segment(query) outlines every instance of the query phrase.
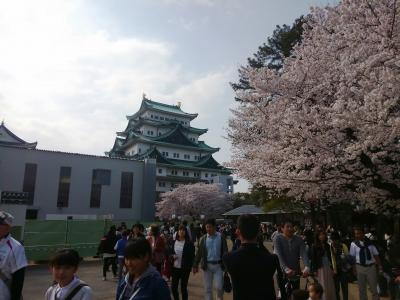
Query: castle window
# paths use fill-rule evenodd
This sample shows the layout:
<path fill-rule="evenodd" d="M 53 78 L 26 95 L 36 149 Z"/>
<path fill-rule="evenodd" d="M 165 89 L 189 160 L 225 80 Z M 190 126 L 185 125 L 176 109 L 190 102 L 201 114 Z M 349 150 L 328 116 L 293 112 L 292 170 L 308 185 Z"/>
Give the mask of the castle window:
<path fill-rule="evenodd" d="M 155 119 L 159 119 L 159 115 L 158 117 L 156 114 Z"/>
<path fill-rule="evenodd" d="M 122 172 L 121 175 L 121 179 L 120 200 L 120 208 L 132 208 L 132 204 L 133 186 L 133 173 L 131 172 Z"/>
<path fill-rule="evenodd" d="M 90 207 L 93 208 L 99 208 L 100 206 L 101 194 L 101 190 L 103 185 L 110 185 L 111 179 L 111 170 L 98 169 L 94 169 L 92 172 L 92 185 L 90 197 Z"/>
<path fill-rule="evenodd" d="M 162 174 L 162 169 L 158 169 L 158 173 L 161 174 Z"/>
<path fill-rule="evenodd" d="M 29 193 L 28 196 L 28 204 L 32 205 L 33 204 L 35 188 L 37 169 L 37 164 L 36 164 L 29 163 L 25 164 L 25 171 L 23 185 L 23 192 L 25 192 Z"/>
<path fill-rule="evenodd" d="M 69 193 L 70 189 L 71 173 L 71 167 L 62 167 L 60 168 L 59 187 L 58 192 L 57 207 L 68 207 Z"/>

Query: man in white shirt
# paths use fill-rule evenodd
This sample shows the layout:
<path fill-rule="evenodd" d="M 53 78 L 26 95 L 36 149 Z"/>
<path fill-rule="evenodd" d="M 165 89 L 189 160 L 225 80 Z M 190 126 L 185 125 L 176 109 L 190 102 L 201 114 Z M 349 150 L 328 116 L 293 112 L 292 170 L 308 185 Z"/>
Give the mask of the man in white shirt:
<path fill-rule="evenodd" d="M 228 248 L 226 240 L 220 233 L 216 231 L 216 223 L 215 219 L 208 219 L 206 222 L 206 229 L 207 233 L 200 240 L 193 266 L 193 273 L 197 274 L 199 263 L 203 271 L 203 277 L 205 288 L 205 299 L 210 300 L 214 299 L 213 294 L 213 285 L 215 285 L 218 300 L 222 300 L 224 291 L 223 288 L 223 269 L 222 258 L 224 254 L 228 252 Z"/>
<path fill-rule="evenodd" d="M 377 291 L 377 271 L 376 267 L 378 264 L 380 272 L 382 269 L 381 263 L 379 258 L 379 254 L 376 248 L 370 241 L 365 239 L 364 231 L 360 228 L 356 228 L 354 231 L 355 239 L 351 244 L 349 254 L 354 258 L 355 264 L 355 271 L 357 278 L 359 290 L 359 300 L 367 300 L 367 281 L 369 286 L 372 293 L 372 300 L 379 300 L 379 295 Z"/>
<path fill-rule="evenodd" d="M 24 248 L 18 241 L 11 237 L 10 231 L 14 217 L 12 215 L 4 211 L 0 211 L 0 300 L 17 300 L 21 299 L 23 285 L 25 273 L 25 269 L 28 264 L 25 254 Z"/>

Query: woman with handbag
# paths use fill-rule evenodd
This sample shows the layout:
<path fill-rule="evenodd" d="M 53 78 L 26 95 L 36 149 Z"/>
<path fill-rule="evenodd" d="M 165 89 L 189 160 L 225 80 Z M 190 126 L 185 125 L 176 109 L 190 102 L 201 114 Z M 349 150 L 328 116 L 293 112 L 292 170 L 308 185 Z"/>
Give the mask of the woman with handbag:
<path fill-rule="evenodd" d="M 340 235 L 336 232 L 331 233 L 331 254 L 332 264 L 334 275 L 334 281 L 336 293 L 337 300 L 340 300 L 340 290 L 342 290 L 342 300 L 348 300 L 348 292 L 349 274 L 352 270 L 351 259 L 350 261 L 349 251 L 346 245 L 341 242 Z"/>
<path fill-rule="evenodd" d="M 311 268 L 313 273 L 316 273 L 317 277 L 317 281 L 322 285 L 324 292 L 321 300 L 336 300 L 336 292 L 333 275 L 334 275 L 332 263 L 332 255 L 331 248 L 327 241 L 327 235 L 325 231 L 317 231 L 315 234 L 315 239 L 311 249 Z"/>
<path fill-rule="evenodd" d="M 188 292 L 187 287 L 191 269 L 193 265 L 195 254 L 195 248 L 187 233 L 187 229 L 184 225 L 180 225 L 177 233 L 176 238 L 172 245 L 172 255 L 170 256 L 173 261 L 172 272 L 172 279 L 171 288 L 174 300 L 179 300 L 179 296 L 178 287 L 180 281 L 181 289 L 182 300 L 188 300 Z"/>
<path fill-rule="evenodd" d="M 152 224 L 150 228 L 150 234 L 147 238 L 147 240 L 150 244 L 152 249 L 152 263 L 153 265 L 159 272 L 161 274 L 166 252 L 166 242 L 163 236 L 160 235 L 160 233 L 158 225 L 154 224 Z"/>

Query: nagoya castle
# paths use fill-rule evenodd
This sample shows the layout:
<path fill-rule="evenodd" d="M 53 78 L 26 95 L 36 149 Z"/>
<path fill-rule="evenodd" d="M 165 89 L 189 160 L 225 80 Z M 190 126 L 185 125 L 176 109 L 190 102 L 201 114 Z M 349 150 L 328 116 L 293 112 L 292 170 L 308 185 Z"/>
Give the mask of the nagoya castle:
<path fill-rule="evenodd" d="M 140 108 L 135 114 L 127 116 L 128 124 L 124 131 L 118 132 L 112 149 L 105 154 L 111 157 L 118 157 L 136 160 L 142 160 L 146 158 L 156 159 L 157 168 L 156 185 L 157 194 L 171 190 L 179 184 L 202 182 L 211 183 L 220 183 L 225 192 L 232 193 L 234 181 L 230 170 L 222 166 L 211 156 L 221 149 L 208 146 L 204 141 L 199 140 L 200 136 L 209 130 L 191 127 L 190 122 L 197 117 L 198 113 L 187 113 L 182 110 L 180 101 L 176 106 L 153 101 L 143 96 Z"/>

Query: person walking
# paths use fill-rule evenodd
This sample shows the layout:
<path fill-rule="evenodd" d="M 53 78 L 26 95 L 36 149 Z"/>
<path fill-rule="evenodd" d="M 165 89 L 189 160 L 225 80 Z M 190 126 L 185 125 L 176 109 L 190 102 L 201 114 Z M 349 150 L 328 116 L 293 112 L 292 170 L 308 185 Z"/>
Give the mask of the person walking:
<path fill-rule="evenodd" d="M 120 280 L 122 278 L 124 265 L 124 250 L 126 245 L 128 241 L 128 232 L 127 230 L 123 230 L 121 234 L 121 239 L 118 240 L 115 245 L 114 249 L 116 252 L 118 263 L 118 279 Z"/>
<path fill-rule="evenodd" d="M 171 300 L 169 289 L 167 284 L 158 271 L 151 265 L 152 255 L 152 250 L 150 244 L 144 239 L 139 238 L 128 242 L 124 251 L 125 263 L 128 272 L 126 275 L 117 287 L 116 300 L 133 300 L 137 299 L 160 300 Z"/>
<path fill-rule="evenodd" d="M 222 300 L 224 291 L 223 288 L 223 271 L 222 258 L 224 254 L 228 252 L 228 249 L 226 240 L 220 233 L 216 231 L 216 223 L 215 219 L 208 219 L 205 224 L 206 234 L 201 237 L 199 243 L 193 266 L 193 273 L 196 274 L 200 263 L 203 271 L 203 277 L 205 288 L 205 300 L 213 300 L 213 285 L 215 285 L 218 300 Z"/>
<path fill-rule="evenodd" d="M 103 281 L 107 280 L 106 279 L 106 274 L 111 264 L 111 266 L 114 279 L 115 278 L 117 278 L 116 252 L 114 249 L 114 247 L 117 241 L 116 230 L 115 226 L 111 226 L 111 227 L 108 232 L 108 234 L 103 237 L 100 242 L 98 249 L 98 254 L 102 254 L 103 260 Z"/>
<path fill-rule="evenodd" d="M 171 288 L 174 300 L 179 300 L 179 294 L 178 289 L 179 281 L 181 286 L 181 295 L 183 300 L 188 300 L 188 292 L 187 287 L 190 274 L 193 265 L 195 253 L 195 248 L 193 243 L 190 239 L 187 233 L 187 227 L 183 225 L 179 225 L 177 236 L 172 245 L 171 250 L 171 256 L 170 256 L 173 261 L 172 274 L 172 279 Z"/>
<path fill-rule="evenodd" d="M 83 281 L 79 279 L 76 275 L 78 268 L 80 259 L 79 254 L 76 250 L 70 249 L 61 249 L 54 254 L 50 261 L 51 272 L 55 283 L 49 287 L 45 295 L 45 300 L 63 300 L 67 299 L 74 300 L 90 300 L 94 299 L 92 289 Z"/>
<path fill-rule="evenodd" d="M 192 237 L 192 233 L 189 225 L 187 220 L 183 220 L 182 225 L 184 225 L 186 227 L 187 231 L 188 239 L 189 237 L 190 241 L 194 242 L 195 239 Z M 178 229 L 179 231 L 179 228 Z"/>
<path fill-rule="evenodd" d="M 0 300 L 17 300 L 21 299 L 22 292 L 25 275 L 25 270 L 28 264 L 26 259 L 24 247 L 15 239 L 11 236 L 10 232 L 14 217 L 10 214 L 4 211 L 0 211 Z"/>
<path fill-rule="evenodd" d="M 147 240 L 150 244 L 152 249 L 153 256 L 152 254 L 152 263 L 160 273 L 160 275 L 162 271 L 162 267 L 165 259 L 166 253 L 166 242 L 163 236 L 160 235 L 160 233 L 159 226 L 156 224 L 152 224 L 150 228 L 150 234 L 147 238 Z"/>
<path fill-rule="evenodd" d="M 355 263 L 356 263 L 353 270 L 357 277 L 359 292 L 359 300 L 367 300 L 367 281 L 371 291 L 373 300 L 379 300 L 379 295 L 377 289 L 377 265 L 379 268 L 380 272 L 382 272 L 382 266 L 379 257 L 378 251 L 374 245 L 367 239 L 365 237 L 363 229 L 361 227 L 355 228 L 354 233 L 355 240 L 351 243 L 350 248 L 350 254 L 354 259 Z"/>
<path fill-rule="evenodd" d="M 284 271 L 287 277 L 292 278 L 297 275 L 301 274 L 300 262 L 300 258 L 301 258 L 305 267 L 302 272 L 304 277 L 308 277 L 310 269 L 310 265 L 309 260 L 304 241 L 301 237 L 294 235 L 293 223 L 289 220 L 285 220 L 282 225 L 282 234 L 277 235 L 274 239 L 274 250 L 275 254 L 279 257 L 280 264 Z M 300 285 L 300 278 L 292 280 L 293 289 L 299 289 Z"/>
<path fill-rule="evenodd" d="M 280 268 L 278 256 L 271 254 L 259 245 L 258 235 L 260 223 L 254 215 L 241 215 L 238 220 L 238 235 L 241 241 L 240 247 L 235 251 L 228 253 L 223 256 L 223 261 L 232 280 L 233 292 L 233 300 L 240 300 L 276 299 L 274 284 L 274 273 L 278 272 L 278 281 L 281 292 L 282 299 L 285 299 L 285 290 L 283 284 L 282 272 Z"/>
<path fill-rule="evenodd" d="M 327 241 L 327 233 L 324 231 L 319 231 L 315 233 L 315 239 L 313 245 L 311 249 L 311 269 L 313 273 L 316 273 L 317 277 L 317 281 L 321 284 L 324 290 L 324 293 L 321 300 L 332 300 L 336 299 L 336 291 L 333 278 L 332 263 L 332 257 L 331 248 Z"/>
<path fill-rule="evenodd" d="M 128 240 L 141 239 L 141 238 L 144 239 L 146 238 L 144 234 L 143 235 L 144 227 L 142 224 L 138 223 L 137 223 L 132 226 L 131 233 L 128 239 Z"/>
<path fill-rule="evenodd" d="M 349 252 L 347 246 L 343 243 L 341 241 L 339 233 L 336 231 L 331 233 L 331 251 L 332 267 L 334 274 L 334 281 L 336 292 L 336 296 L 337 300 L 340 300 L 340 288 L 342 291 L 342 300 L 348 300 L 348 295 L 349 271 L 351 271 L 351 267 L 349 257 Z"/>

